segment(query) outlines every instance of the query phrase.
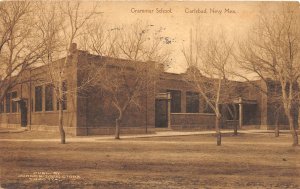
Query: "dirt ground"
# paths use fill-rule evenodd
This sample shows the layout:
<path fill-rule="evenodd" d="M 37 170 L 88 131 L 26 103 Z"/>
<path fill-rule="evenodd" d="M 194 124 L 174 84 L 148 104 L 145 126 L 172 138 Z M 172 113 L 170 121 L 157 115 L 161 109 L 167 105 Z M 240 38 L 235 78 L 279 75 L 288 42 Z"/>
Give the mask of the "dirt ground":
<path fill-rule="evenodd" d="M 53 142 L 0 142 L 0 163 L 1 173 L 0 182 L 2 188 L 109 188 L 135 188 L 139 189 L 146 188 L 229 188 L 300 188 L 300 147 L 291 147 L 291 135 L 283 135 L 276 139 L 270 134 L 243 134 L 235 137 L 228 134 L 222 138 L 222 146 L 216 146 L 214 136 L 208 135 L 150 138 L 111 140 L 105 140 L 91 143 L 70 143 L 63 145 Z M 0 133 L 0 138 L 33 138 L 34 135 L 42 138 L 46 134 L 41 134 L 27 132 L 21 133 Z M 47 138 L 56 136 L 49 134 Z"/>

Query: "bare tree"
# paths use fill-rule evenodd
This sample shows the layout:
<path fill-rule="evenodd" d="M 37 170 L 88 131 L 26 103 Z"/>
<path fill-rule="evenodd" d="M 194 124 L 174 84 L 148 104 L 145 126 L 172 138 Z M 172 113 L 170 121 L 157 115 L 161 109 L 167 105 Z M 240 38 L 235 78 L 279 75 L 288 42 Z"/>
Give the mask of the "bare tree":
<path fill-rule="evenodd" d="M 106 98 L 110 100 L 113 106 L 118 113 L 116 121 L 115 139 L 120 139 L 120 126 L 125 113 L 131 107 L 137 107 L 142 110 L 142 100 L 150 95 L 149 91 L 154 90 L 155 79 L 157 75 L 156 62 L 163 64 L 168 64 L 170 52 L 164 49 L 166 47 L 163 39 L 160 35 L 162 29 L 161 28 L 155 31 L 152 29 L 153 25 L 146 24 L 142 24 L 140 20 L 129 26 L 115 27 L 105 32 L 99 27 L 100 25 L 95 24 L 96 28 L 92 28 L 89 33 L 89 37 L 87 47 L 89 47 L 91 51 L 99 55 L 105 55 L 110 57 L 104 57 L 101 66 L 93 64 L 89 69 L 89 75 L 94 76 L 90 83 L 93 87 L 95 86 L 101 89 Z"/>
<path fill-rule="evenodd" d="M 72 71 L 70 68 L 70 63 L 72 60 L 72 54 L 75 48 L 74 41 L 80 37 L 83 33 L 84 29 L 93 16 L 97 14 L 96 10 L 97 6 L 96 4 L 87 12 L 83 10 L 82 5 L 78 2 L 62 2 L 58 3 L 50 4 L 46 6 L 41 5 L 42 14 L 40 15 L 39 26 L 41 37 L 46 43 L 47 54 L 42 60 L 44 64 L 48 67 L 48 71 L 49 77 L 54 88 L 55 96 L 58 103 L 59 111 L 59 128 L 61 139 L 61 143 L 65 144 L 64 117 L 63 111 L 65 104 L 66 95 L 78 92 L 75 85 L 68 85 L 65 81 L 68 76 L 72 75 Z M 65 57 L 60 61 L 55 61 L 60 57 Z"/>
<path fill-rule="evenodd" d="M 293 146 L 298 145 L 298 136 L 296 130 L 295 119 L 294 121 L 295 114 L 294 110 L 297 105 L 297 95 L 299 94 L 298 83 L 297 85 L 300 75 L 300 66 L 299 59 L 300 61 L 299 44 L 300 44 L 299 11 L 298 4 L 289 3 L 285 3 L 278 12 L 267 15 L 262 13 L 257 24 L 251 32 L 248 39 L 244 44 L 240 45 L 240 52 L 239 63 L 244 70 L 250 73 L 254 73 L 267 83 L 267 78 L 270 78 L 280 83 L 282 104 L 283 104 L 284 111 L 288 119 L 290 129 L 293 139 Z"/>
<path fill-rule="evenodd" d="M 195 35 L 192 35 L 192 30 L 191 33 L 190 47 L 187 49 L 183 48 L 183 53 L 185 57 L 186 61 L 188 65 L 187 78 L 193 85 L 194 83 L 195 88 L 201 95 L 205 101 L 211 109 L 216 115 L 215 127 L 217 139 L 217 145 L 221 145 L 221 134 L 220 130 L 221 118 L 222 117 L 220 107 L 221 101 L 225 102 L 226 93 L 228 92 L 224 86 L 229 85 L 228 78 L 228 70 L 230 63 L 230 58 L 232 50 L 232 43 L 225 36 L 223 32 L 217 37 L 208 37 L 207 41 L 201 35 L 198 29 L 196 29 Z"/>
<path fill-rule="evenodd" d="M 282 97 L 282 93 L 281 84 L 277 81 L 273 81 L 269 79 L 267 79 L 268 85 L 267 83 L 268 91 L 267 89 L 268 101 L 268 107 L 272 108 L 273 112 L 272 110 L 274 120 L 271 121 L 271 123 L 275 125 L 274 128 L 274 135 L 275 137 L 279 137 L 280 131 L 279 125 L 281 124 L 284 119 L 282 115 L 282 112 L 284 112 L 284 109 L 283 104 L 281 99 Z"/>
<path fill-rule="evenodd" d="M 240 88 L 238 88 L 240 84 L 235 81 L 231 80 L 227 80 L 224 85 L 223 87 L 222 98 L 222 106 L 224 106 L 225 111 L 230 115 L 230 119 L 225 121 L 229 123 L 232 121 L 233 121 L 231 125 L 233 128 L 233 135 L 236 136 L 238 135 L 238 118 L 239 110 L 236 104 L 232 103 L 236 100 L 240 97 L 241 97 L 241 93 Z M 228 71 L 227 75 L 231 75 L 230 71 L 229 73 Z M 225 118 L 223 119 L 229 119 L 227 118 L 229 117 Z M 225 90 L 224 88 L 225 86 Z"/>
<path fill-rule="evenodd" d="M 0 5 L 0 101 L 2 101 L 4 97 L 8 90 L 9 90 L 17 84 L 26 81 L 21 80 L 21 76 L 23 72 L 27 70 L 31 67 L 45 54 L 44 41 L 37 38 L 35 34 L 35 29 L 36 20 L 33 14 L 35 6 L 34 3 L 23 1 L 25 2 L 1 2 Z"/>

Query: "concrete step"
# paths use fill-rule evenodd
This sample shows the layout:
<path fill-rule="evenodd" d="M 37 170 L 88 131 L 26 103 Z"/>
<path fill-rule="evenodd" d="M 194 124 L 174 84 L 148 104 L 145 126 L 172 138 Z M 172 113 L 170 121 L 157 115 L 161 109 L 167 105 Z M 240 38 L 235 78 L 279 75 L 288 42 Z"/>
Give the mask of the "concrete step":
<path fill-rule="evenodd" d="M 172 131 L 172 129 L 166 128 L 155 128 L 156 133 L 157 132 L 166 131 Z"/>

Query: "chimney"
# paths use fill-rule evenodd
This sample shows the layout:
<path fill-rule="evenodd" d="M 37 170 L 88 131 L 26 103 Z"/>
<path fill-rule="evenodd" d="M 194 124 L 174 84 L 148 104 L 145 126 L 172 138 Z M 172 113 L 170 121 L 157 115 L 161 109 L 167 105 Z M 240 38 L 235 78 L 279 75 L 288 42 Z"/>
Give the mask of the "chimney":
<path fill-rule="evenodd" d="M 72 43 L 70 46 L 69 51 L 71 54 L 75 53 L 77 50 L 77 44 L 76 43 Z"/>
<path fill-rule="evenodd" d="M 158 65 L 157 63 L 157 68 L 160 72 L 164 72 L 165 71 L 164 66 L 164 64 L 160 63 Z"/>

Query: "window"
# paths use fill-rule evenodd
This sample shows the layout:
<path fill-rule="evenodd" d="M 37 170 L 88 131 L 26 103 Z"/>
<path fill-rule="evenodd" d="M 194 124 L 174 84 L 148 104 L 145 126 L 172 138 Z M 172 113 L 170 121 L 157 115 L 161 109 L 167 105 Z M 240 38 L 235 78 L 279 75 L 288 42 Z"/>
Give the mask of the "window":
<path fill-rule="evenodd" d="M 17 112 L 17 102 L 16 101 L 12 101 L 12 111 L 13 113 Z M 16 92 L 12 92 L 11 95 L 12 100 L 16 98 L 17 98 L 17 92 L 15 91 Z"/>
<path fill-rule="evenodd" d="M 42 111 L 42 86 L 39 86 L 35 87 L 35 111 L 37 112 Z"/>
<path fill-rule="evenodd" d="M 281 86 L 277 83 L 272 82 L 268 84 L 268 89 L 270 93 L 271 94 L 276 95 L 277 93 L 277 95 L 281 94 Z"/>
<path fill-rule="evenodd" d="M 170 92 L 171 96 L 171 113 L 180 113 L 181 111 L 181 91 L 179 90 L 167 90 L 167 92 Z"/>
<path fill-rule="evenodd" d="M 4 102 L 2 100 L 0 103 L 0 113 L 3 113 L 4 111 Z"/>
<path fill-rule="evenodd" d="M 6 95 L 6 103 L 5 101 L 6 107 L 6 113 L 9 113 L 10 111 L 10 105 L 11 95 L 12 94 L 8 93 Z"/>
<path fill-rule="evenodd" d="M 206 102 L 205 101 L 204 113 L 214 113 L 214 111 L 212 107 Z M 213 102 L 212 101 L 212 103 L 213 103 Z"/>
<path fill-rule="evenodd" d="M 66 95 L 67 89 L 67 82 L 65 81 L 63 81 L 62 86 L 62 92 L 63 90 L 62 99 L 62 106 L 63 110 L 66 110 L 67 108 L 67 93 Z M 59 110 L 59 102 L 57 99 L 57 110 Z"/>
<path fill-rule="evenodd" d="M 204 113 L 215 113 L 213 108 L 209 105 L 209 104 L 205 99 Z M 214 106 L 215 104 L 214 99 L 215 99 L 213 94 L 211 93 L 207 93 L 206 95 L 209 100 L 210 103 Z"/>
<path fill-rule="evenodd" d="M 49 84 L 47 86 L 46 84 L 45 91 L 45 111 L 53 111 L 53 85 Z"/>
<path fill-rule="evenodd" d="M 186 112 L 189 113 L 199 113 L 199 93 L 193 92 L 186 92 Z"/>

